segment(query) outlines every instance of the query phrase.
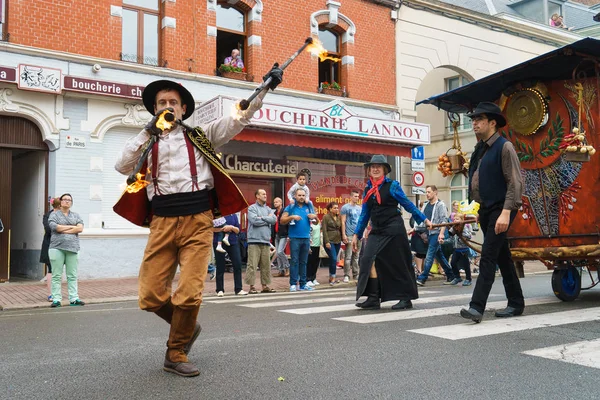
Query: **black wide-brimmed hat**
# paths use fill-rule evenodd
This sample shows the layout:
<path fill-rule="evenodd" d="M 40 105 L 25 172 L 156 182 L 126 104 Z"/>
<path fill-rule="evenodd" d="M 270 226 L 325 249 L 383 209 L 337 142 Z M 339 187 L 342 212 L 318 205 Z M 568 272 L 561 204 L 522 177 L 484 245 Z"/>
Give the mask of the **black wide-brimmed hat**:
<path fill-rule="evenodd" d="M 162 90 L 167 89 L 171 89 L 175 90 L 181 95 L 182 105 L 186 105 L 186 111 L 181 120 L 185 120 L 191 116 L 195 109 L 195 102 L 191 93 L 180 84 L 169 80 L 157 80 L 146 86 L 142 94 L 143 103 L 148 112 L 152 115 L 154 115 L 154 109 L 157 93 Z"/>
<path fill-rule="evenodd" d="M 472 112 L 467 114 L 468 118 L 472 118 L 479 115 L 484 114 L 488 117 L 489 120 L 495 120 L 497 123 L 497 127 L 500 128 L 504 127 L 506 124 L 506 119 L 502 114 L 501 110 L 499 106 L 492 102 L 480 102 Z"/>
<path fill-rule="evenodd" d="M 374 164 L 379 164 L 384 165 L 387 169 L 387 170 L 386 174 L 390 172 L 391 172 L 391 167 L 389 163 L 388 164 L 387 159 L 385 155 L 373 155 L 370 161 L 364 164 L 364 167 L 367 168 L 371 165 Z"/>

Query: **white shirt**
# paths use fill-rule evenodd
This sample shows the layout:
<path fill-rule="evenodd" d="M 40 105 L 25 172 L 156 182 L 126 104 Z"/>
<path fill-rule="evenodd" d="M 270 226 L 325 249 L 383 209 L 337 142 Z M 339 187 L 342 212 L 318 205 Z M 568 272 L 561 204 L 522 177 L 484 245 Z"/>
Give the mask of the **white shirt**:
<path fill-rule="evenodd" d="M 193 187 L 188 153 L 183 130 L 179 125 L 174 130 L 159 136 L 158 167 L 158 174 L 157 178 L 160 193 L 164 195 L 178 193 L 192 192 Z M 253 100 L 246 111 L 237 110 L 229 116 L 224 116 L 202 128 L 215 149 L 227 143 L 247 125 L 256 111 L 262 107 L 262 99 L 266 94 L 265 90 Z M 126 144 L 115 165 L 115 169 L 122 174 L 130 175 L 141 156 L 144 146 L 150 138 L 150 134 L 144 129 L 138 135 L 127 140 Z M 193 145 L 197 169 L 198 189 L 212 189 L 215 185 L 209 162 L 205 160 L 201 152 Z M 151 200 L 155 194 L 155 190 L 151 174 L 147 171 L 139 171 L 143 174 L 147 173 L 143 179 L 151 182 L 147 187 L 148 198 Z M 152 149 L 148 157 L 148 168 L 152 170 Z"/>

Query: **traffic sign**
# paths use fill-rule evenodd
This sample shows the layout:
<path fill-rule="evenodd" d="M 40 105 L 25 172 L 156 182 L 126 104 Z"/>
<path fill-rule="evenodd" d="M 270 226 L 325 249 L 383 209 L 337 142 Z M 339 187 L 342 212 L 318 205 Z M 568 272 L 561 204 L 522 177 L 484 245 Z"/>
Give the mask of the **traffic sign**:
<path fill-rule="evenodd" d="M 411 190 L 412 194 L 425 195 L 426 193 L 426 192 L 425 188 L 421 187 L 415 187 L 413 186 Z"/>
<path fill-rule="evenodd" d="M 411 154 L 411 158 L 414 160 L 424 160 L 424 147 L 422 146 L 419 146 L 412 148 Z"/>
<path fill-rule="evenodd" d="M 412 181 L 415 186 L 419 187 L 423 185 L 424 183 L 424 177 L 423 173 L 419 172 L 414 172 L 412 177 Z"/>
<path fill-rule="evenodd" d="M 411 160 L 411 167 L 412 171 L 417 171 L 424 172 L 425 170 L 425 161 L 423 160 Z"/>

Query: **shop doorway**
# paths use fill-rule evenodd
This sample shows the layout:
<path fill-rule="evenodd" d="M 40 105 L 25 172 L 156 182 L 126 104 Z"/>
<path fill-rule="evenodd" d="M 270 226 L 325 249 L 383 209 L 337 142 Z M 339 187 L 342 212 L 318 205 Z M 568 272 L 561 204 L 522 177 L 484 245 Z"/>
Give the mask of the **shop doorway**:
<path fill-rule="evenodd" d="M 33 122 L 19 117 L 0 116 L 0 187 L 1 199 L 0 204 L 0 218 L 3 222 L 5 229 L 0 235 L 0 281 L 20 279 L 40 279 L 44 274 L 44 267 L 39 261 L 43 230 L 42 220 L 47 207 L 47 177 L 48 147 L 43 141 L 40 130 Z"/>
<path fill-rule="evenodd" d="M 264 189 L 267 193 L 267 201 L 269 206 L 272 206 L 272 201 L 275 191 L 275 180 L 271 179 L 245 178 L 237 178 L 236 176 L 235 181 L 249 205 L 255 203 L 255 193 L 257 189 Z M 247 209 L 245 209 L 240 212 L 240 227 L 244 233 L 247 229 Z"/>

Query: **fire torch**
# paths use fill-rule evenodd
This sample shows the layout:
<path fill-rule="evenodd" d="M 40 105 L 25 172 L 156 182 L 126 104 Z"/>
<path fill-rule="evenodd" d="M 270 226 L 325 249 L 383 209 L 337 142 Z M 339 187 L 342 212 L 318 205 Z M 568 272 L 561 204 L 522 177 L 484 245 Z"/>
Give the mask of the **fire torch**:
<path fill-rule="evenodd" d="M 279 63 L 275 63 L 273 67 L 285 70 L 296 58 L 305 49 L 314 55 L 318 56 L 321 60 L 330 59 L 337 61 L 338 59 L 329 56 L 327 51 L 318 40 L 308 37 L 299 49 L 279 67 Z M 149 183 L 141 179 L 144 176 L 139 172 L 147 158 L 149 153 L 157 139 L 157 135 L 152 135 L 150 140 L 147 146 L 142 153 L 133 173 L 128 177 L 127 182 L 128 186 L 126 190 L 130 192 L 137 192 Z M 193 130 L 193 128 L 185 124 L 180 119 L 176 119 L 172 111 L 165 110 L 157 121 L 156 126 L 162 130 L 171 128 L 176 123 L 189 130 Z M 255 90 L 249 98 L 241 100 L 237 105 L 238 110 L 246 110 L 249 106 L 250 102 L 264 90 L 269 88 L 273 78 L 269 76 Z"/>

